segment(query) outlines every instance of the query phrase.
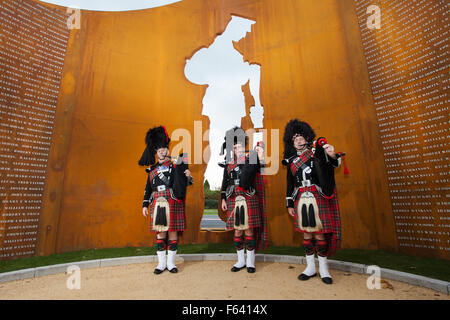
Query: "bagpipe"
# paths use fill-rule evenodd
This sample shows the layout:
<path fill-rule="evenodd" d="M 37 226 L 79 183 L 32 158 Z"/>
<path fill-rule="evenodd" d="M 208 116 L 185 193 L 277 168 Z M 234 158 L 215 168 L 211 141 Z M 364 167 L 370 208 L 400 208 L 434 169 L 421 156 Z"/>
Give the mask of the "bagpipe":
<path fill-rule="evenodd" d="M 342 157 L 345 165 L 344 174 L 348 174 L 348 170 L 344 160 L 345 152 L 336 152 L 336 159 L 330 159 L 323 146 L 327 144 L 327 140 L 323 137 L 321 137 L 314 141 L 310 142 L 303 145 L 312 150 L 313 154 L 312 159 L 312 167 L 316 169 L 313 172 L 313 178 L 317 184 L 321 189 L 325 197 L 330 198 L 334 197 L 334 191 L 336 186 L 335 181 L 335 177 L 334 172 L 335 166 L 331 163 L 334 162 L 337 164 L 338 159 Z M 289 160 L 293 158 L 292 156 L 291 158 L 282 160 L 282 165 L 289 166 Z"/>
<path fill-rule="evenodd" d="M 334 191 L 336 187 L 335 180 L 335 176 L 334 171 L 335 167 L 332 163 L 332 161 L 337 162 L 339 158 L 345 156 L 345 153 L 343 152 L 336 153 L 336 159 L 331 160 L 323 146 L 327 144 L 327 140 L 322 136 L 312 143 L 313 157 L 313 164 L 312 164 L 315 169 L 314 171 L 316 180 L 324 195 L 328 198 L 332 198 L 334 195 Z"/>
<path fill-rule="evenodd" d="M 265 147 L 264 142 L 259 141 L 253 149 L 249 151 L 246 155 L 246 162 L 241 164 L 240 174 L 239 181 L 240 179 L 239 185 L 242 189 L 247 190 L 252 186 L 257 173 L 260 168 L 265 166 L 265 164 L 261 162 L 256 151 L 257 147 L 264 149 Z M 221 168 L 226 168 L 228 163 L 225 161 L 217 163 Z"/>
<path fill-rule="evenodd" d="M 188 153 L 182 153 L 178 157 L 166 156 L 171 160 L 174 165 L 175 174 L 174 175 L 173 191 L 176 198 L 179 199 L 184 199 L 186 195 L 186 191 L 187 187 L 193 184 L 193 177 L 187 178 L 184 172 L 189 169 L 188 160 Z M 147 173 L 150 173 L 152 169 L 151 167 L 145 169 Z"/>

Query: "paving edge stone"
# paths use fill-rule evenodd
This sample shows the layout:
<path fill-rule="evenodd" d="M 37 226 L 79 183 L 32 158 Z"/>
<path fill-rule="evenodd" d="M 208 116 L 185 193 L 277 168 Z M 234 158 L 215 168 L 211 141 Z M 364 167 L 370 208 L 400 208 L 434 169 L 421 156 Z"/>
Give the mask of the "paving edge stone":
<path fill-rule="evenodd" d="M 20 270 L 4 273 L 0 273 L 0 283 L 39 277 L 67 272 L 68 266 L 77 266 L 81 269 L 97 268 L 142 263 L 152 263 L 157 261 L 156 255 L 142 256 L 124 257 L 82 261 Z M 390 269 L 380 268 L 381 278 L 385 278 L 431 289 L 446 294 L 450 294 L 450 282 L 440 280 Z M 181 254 L 177 255 L 177 261 L 231 261 L 236 259 L 236 254 L 232 253 L 209 253 L 207 254 Z M 328 260 L 328 264 L 331 269 L 362 274 L 372 274 L 367 272 L 369 266 L 362 264 L 348 262 L 336 260 Z M 279 255 L 271 254 L 256 254 L 256 261 L 302 264 L 306 263 L 304 256 Z"/>
<path fill-rule="evenodd" d="M 423 287 L 427 288 L 444 293 L 449 294 L 449 287 L 450 283 L 445 281 L 440 280 L 412 274 L 404 272 L 382 268 L 380 268 L 381 272 L 381 278 L 384 278 L 392 280 L 404 282 L 409 284 Z"/>
<path fill-rule="evenodd" d="M 236 258 L 236 254 L 230 253 L 209 253 L 205 254 L 201 254 L 203 255 L 203 260 L 206 261 L 226 261 L 235 260 Z M 182 255 L 184 254 L 179 254 L 182 256 L 187 256 L 188 254 Z"/>
<path fill-rule="evenodd" d="M 29 268 L 31 269 L 26 269 L 15 271 L 0 274 L 0 283 L 8 282 L 17 280 L 21 280 L 35 277 L 35 268 Z"/>
<path fill-rule="evenodd" d="M 122 265 L 142 263 L 146 263 L 155 262 L 156 260 L 156 256 L 154 255 L 150 255 L 148 256 L 141 256 L 125 257 L 113 258 L 101 259 L 100 262 L 100 267 L 118 266 Z"/>
<path fill-rule="evenodd" d="M 204 255 L 202 254 L 178 254 L 180 255 L 176 255 L 176 262 L 177 260 L 192 261 L 203 261 L 204 259 Z"/>
<path fill-rule="evenodd" d="M 348 262 L 335 260 L 328 260 L 328 264 L 331 269 L 334 269 L 347 272 L 351 272 L 361 274 L 365 274 L 366 272 L 366 265 L 362 264 Z M 317 262 L 318 264 L 318 260 L 316 258 Z"/>

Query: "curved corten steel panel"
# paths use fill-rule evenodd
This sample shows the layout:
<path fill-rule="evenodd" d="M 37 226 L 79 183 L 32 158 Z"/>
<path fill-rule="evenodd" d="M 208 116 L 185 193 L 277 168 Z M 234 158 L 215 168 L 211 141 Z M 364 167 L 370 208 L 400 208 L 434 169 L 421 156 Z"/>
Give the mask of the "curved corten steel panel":
<path fill-rule="evenodd" d="M 202 100 L 206 88 L 188 82 L 183 72 L 187 59 L 200 48 L 209 45 L 224 29 L 233 13 L 256 21 L 247 37 L 235 45 L 247 62 L 261 64 L 261 102 L 265 109 L 264 128 L 279 129 L 279 154 L 282 155 L 282 133 L 287 120 L 297 117 L 308 121 L 320 136 L 324 136 L 340 151 L 346 151 L 350 175 L 344 176 L 342 168 L 337 171 L 337 184 L 341 209 L 344 247 L 370 249 L 397 249 L 385 172 L 367 73 L 354 6 L 351 0 L 304 1 L 292 0 L 229 0 L 225 1 L 199 0 L 186 0 L 169 6 L 142 11 L 119 13 L 81 12 L 81 30 L 72 30 L 62 81 L 51 161 L 46 193 L 52 200 L 47 201 L 42 213 L 39 255 L 80 249 L 152 245 L 154 239 L 141 212 L 141 206 L 146 178 L 145 171 L 136 164 L 144 148 L 144 136 L 149 127 L 164 124 L 170 133 L 179 128 L 188 129 L 194 139 L 194 121 L 202 122 L 202 132 L 195 132 L 197 140 L 209 125 L 209 118 L 201 116 Z M 278 173 L 267 177 L 267 203 L 270 244 L 299 246 L 301 236 L 293 232 L 293 222 L 285 208 L 285 169 L 280 165 Z M 203 212 L 203 173 L 206 167 L 204 163 L 190 165 L 196 184 L 187 190 L 187 227 L 183 243 L 231 242 L 231 233 L 200 233 L 200 222 Z M 247 110 L 253 103 L 246 93 L 247 115 L 241 123 L 247 128 L 251 122 Z M 193 139 L 191 150 L 185 150 L 194 157 Z M 201 142 L 204 149 L 208 142 Z"/>

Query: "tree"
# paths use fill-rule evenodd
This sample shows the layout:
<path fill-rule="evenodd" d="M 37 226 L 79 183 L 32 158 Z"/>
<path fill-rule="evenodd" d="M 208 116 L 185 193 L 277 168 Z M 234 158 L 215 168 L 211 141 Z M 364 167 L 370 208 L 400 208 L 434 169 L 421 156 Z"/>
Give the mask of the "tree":
<path fill-rule="evenodd" d="M 210 191 L 210 185 L 207 179 L 206 179 L 204 183 L 204 191 Z"/>

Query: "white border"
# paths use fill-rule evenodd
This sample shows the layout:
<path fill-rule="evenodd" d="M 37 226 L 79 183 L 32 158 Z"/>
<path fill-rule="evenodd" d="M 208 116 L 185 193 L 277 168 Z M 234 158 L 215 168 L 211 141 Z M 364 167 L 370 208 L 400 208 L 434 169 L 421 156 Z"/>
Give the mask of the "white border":
<path fill-rule="evenodd" d="M 168 5 L 182 1 L 183 0 L 40 0 L 40 2 L 44 2 L 70 8 L 75 8 L 84 10 L 97 11 L 101 11 L 114 12 L 123 11 L 140 10 L 164 6 Z"/>

